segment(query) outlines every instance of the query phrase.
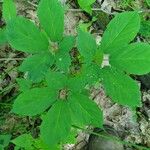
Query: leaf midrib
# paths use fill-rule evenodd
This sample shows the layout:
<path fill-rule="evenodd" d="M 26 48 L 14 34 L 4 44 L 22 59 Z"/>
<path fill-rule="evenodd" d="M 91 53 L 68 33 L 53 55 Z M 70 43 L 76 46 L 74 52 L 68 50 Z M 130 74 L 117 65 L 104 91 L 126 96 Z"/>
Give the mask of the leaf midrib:
<path fill-rule="evenodd" d="M 113 40 L 110 41 L 112 42 L 107 42 L 109 43 L 105 46 L 104 50 L 108 50 L 107 49 L 109 46 L 110 45 L 114 42 L 120 34 L 120 33 L 124 31 L 127 26 L 128 26 L 129 22 L 131 22 L 132 19 L 135 15 L 135 13 L 132 18 L 129 20 L 128 21 L 127 23 L 117 35 L 115 36 Z M 111 47 L 112 46 L 110 46 L 110 47 Z"/>

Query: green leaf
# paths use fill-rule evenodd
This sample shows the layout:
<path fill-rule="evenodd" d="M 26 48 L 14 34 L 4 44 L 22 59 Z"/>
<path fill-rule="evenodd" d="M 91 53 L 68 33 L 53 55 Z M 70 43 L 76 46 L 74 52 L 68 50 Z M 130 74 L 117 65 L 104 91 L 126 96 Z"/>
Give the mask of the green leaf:
<path fill-rule="evenodd" d="M 67 81 L 68 81 L 67 85 L 70 90 L 74 92 L 76 91 L 78 93 L 87 93 L 87 90 L 85 89 L 86 85 L 90 85 L 89 86 L 93 85 L 97 82 L 99 81 L 100 67 L 97 65 L 93 63 L 89 65 L 83 65 L 83 66 L 80 73 L 78 74 L 74 77 L 70 77 Z"/>
<path fill-rule="evenodd" d="M 58 68 L 62 71 L 68 72 L 69 71 L 69 67 L 71 64 L 71 59 L 69 54 L 68 53 L 64 53 L 64 54 L 63 56 L 61 52 L 57 54 L 55 58 L 56 58 L 56 64 Z"/>
<path fill-rule="evenodd" d="M 68 53 L 64 53 L 64 54 L 63 56 L 61 52 L 57 54 L 55 58 L 56 58 L 56 65 L 61 71 L 68 72 L 69 71 L 69 67 L 71 64 L 71 59 L 69 54 Z"/>
<path fill-rule="evenodd" d="M 146 37 L 150 37 L 150 21 L 146 20 L 147 21 L 143 20 L 141 23 L 140 31 L 139 31 L 141 35 Z"/>
<path fill-rule="evenodd" d="M 131 44 L 125 47 L 121 48 L 117 50 L 116 51 L 111 57 L 110 55 L 110 64 L 121 70 L 126 71 L 127 73 L 140 75 L 149 73 L 150 71 L 150 45 L 145 43 L 133 43 L 135 44 Z"/>
<path fill-rule="evenodd" d="M 16 17 L 17 13 L 15 3 L 14 4 L 13 0 L 3 0 L 3 17 L 5 20 L 7 22 L 12 19 Z"/>
<path fill-rule="evenodd" d="M 91 65 L 83 65 L 83 67 L 81 71 L 81 77 L 84 82 L 85 80 L 85 83 L 90 85 L 95 84 L 98 80 L 99 82 L 99 75 L 100 67 L 97 65 L 93 63 L 89 64 Z"/>
<path fill-rule="evenodd" d="M 64 9 L 61 5 L 61 3 L 57 0 L 43 0 L 39 3 L 38 10 L 38 16 L 41 24 L 43 28 L 46 32 L 50 38 L 52 42 L 53 41 L 60 41 L 62 39 L 64 30 Z"/>
<path fill-rule="evenodd" d="M 48 146 L 39 138 L 38 137 L 35 141 L 34 139 L 34 147 L 36 147 L 36 149 L 41 150 L 39 149 L 43 150 L 41 149 L 45 150 L 49 150 Z M 56 150 L 58 149 L 56 147 L 56 149 Z M 54 150 L 55 150 L 55 149 L 54 149 Z"/>
<path fill-rule="evenodd" d="M 33 145 L 34 141 L 33 137 L 29 134 L 25 134 L 21 135 L 18 137 L 12 140 L 11 142 L 17 146 L 21 148 L 29 149 L 29 150 L 33 149 Z"/>
<path fill-rule="evenodd" d="M 43 149 L 45 150 L 62 150 L 62 146 L 60 145 L 54 145 L 56 146 L 51 146 L 50 149 L 49 148 L 47 149 Z"/>
<path fill-rule="evenodd" d="M 52 89 L 55 90 L 53 89 L 58 90 L 59 90 L 63 88 L 67 85 L 67 76 L 66 76 L 63 74 L 59 72 L 57 72 L 49 71 L 46 76 L 47 85 Z"/>
<path fill-rule="evenodd" d="M 13 107 L 12 112 L 13 112 L 20 115 L 27 116 L 34 116 L 38 114 L 40 114 L 45 111 L 48 107 L 50 107 L 56 99 L 56 93 L 48 88 L 35 88 L 30 90 L 29 90 L 19 95 L 15 101 L 13 105 Z"/>
<path fill-rule="evenodd" d="M 86 32 L 88 32 L 88 30 L 92 25 L 95 21 L 97 21 L 98 18 L 97 17 L 93 17 L 92 20 L 91 20 L 86 23 L 85 22 L 83 23 L 84 22 L 79 23 L 78 27 L 83 31 Z"/>
<path fill-rule="evenodd" d="M 96 103 L 91 100 L 86 96 L 81 94 L 73 93 L 68 99 L 70 111 L 71 111 L 71 115 L 72 121 L 74 124 L 75 125 L 94 125 L 96 127 L 102 127 L 103 125 L 103 117 L 102 112 L 98 107 Z"/>
<path fill-rule="evenodd" d="M 85 23 L 79 23 L 79 27 L 82 31 L 87 32 L 88 32 L 88 28 L 92 25 L 92 20 L 91 22 Z"/>
<path fill-rule="evenodd" d="M 8 22 L 7 29 L 7 34 L 8 40 L 10 44 L 14 49 L 25 52 L 32 53 L 36 53 L 48 51 L 48 47 L 49 45 L 48 40 L 47 40 L 45 35 L 37 28 L 33 22 L 29 21 L 29 20 L 22 17 L 18 17 Z"/>
<path fill-rule="evenodd" d="M 69 134 L 66 138 L 62 143 L 65 144 L 69 144 L 67 143 L 72 144 L 76 144 L 77 142 L 77 138 L 76 138 L 78 134 L 77 129 L 72 128 L 72 129 Z"/>
<path fill-rule="evenodd" d="M 92 14 L 92 12 L 91 5 L 97 0 L 85 0 L 87 1 L 83 0 L 78 0 L 78 2 L 81 8 L 87 12 L 87 13 Z"/>
<path fill-rule="evenodd" d="M 103 58 L 104 54 L 101 48 L 99 46 L 97 50 L 96 51 L 96 52 L 94 56 L 94 60 L 93 60 L 97 65 L 101 66 L 103 61 Z"/>
<path fill-rule="evenodd" d="M 71 60 L 69 52 L 70 52 L 70 51 L 73 47 L 75 43 L 75 37 L 71 36 L 66 36 L 59 44 L 59 48 L 58 52 L 57 52 L 55 57 L 56 61 L 56 64 L 59 69 L 66 72 L 69 71 L 69 67 L 71 64 Z"/>
<path fill-rule="evenodd" d="M 146 0 L 148 6 L 150 6 L 150 0 Z"/>
<path fill-rule="evenodd" d="M 124 13 L 117 14 L 113 20 L 109 23 L 105 32 L 104 33 L 101 43 L 101 49 L 105 52 L 103 53 L 112 54 L 113 52 L 113 50 L 115 50 L 119 47 L 126 45 L 131 41 L 134 39 L 140 28 L 140 18 L 138 12 L 122 12 Z"/>
<path fill-rule="evenodd" d="M 135 81 L 128 76 L 121 72 L 115 69 L 115 68 L 106 67 L 101 70 L 102 83 L 106 92 L 106 94 L 111 97 L 113 101 L 117 103 L 122 105 L 126 105 L 130 107 L 137 107 L 141 105 L 141 98 L 140 89 L 136 81 Z"/>
<path fill-rule="evenodd" d="M 59 50 L 65 53 L 66 52 L 68 52 L 74 47 L 75 43 L 75 37 L 73 36 L 65 36 L 61 42 L 59 44 Z"/>
<path fill-rule="evenodd" d="M 85 87 L 86 83 L 84 79 L 83 80 L 82 75 L 78 75 L 74 77 L 70 77 L 67 83 L 67 85 L 70 91 L 76 92 L 79 93 L 85 92 Z"/>
<path fill-rule="evenodd" d="M 0 143 L 0 150 L 4 150 L 3 144 L 2 146 Z"/>
<path fill-rule="evenodd" d="M 27 78 L 36 83 L 37 82 L 41 82 L 45 76 L 46 73 L 47 75 L 48 69 L 49 68 L 50 68 L 54 62 L 54 60 L 53 56 L 49 53 L 46 53 L 42 54 L 36 54 L 25 59 L 21 65 L 19 69 L 19 70 L 23 72 L 27 72 L 28 74 Z"/>
<path fill-rule="evenodd" d="M 82 31 L 81 29 L 78 30 L 77 45 L 78 49 L 81 55 L 84 57 L 86 62 L 88 62 L 88 63 L 92 61 L 97 49 L 96 41 L 92 35 L 90 33 Z"/>
<path fill-rule="evenodd" d="M 68 86 L 71 91 L 82 92 L 82 91 L 85 87 L 86 83 L 85 85 L 85 79 L 84 81 L 82 77 L 81 76 L 83 75 L 79 75 L 75 77 L 71 77 L 68 81 Z"/>
<path fill-rule="evenodd" d="M 20 147 L 19 146 L 15 146 L 14 149 L 15 150 L 20 150 Z M 26 150 L 26 149 L 25 148 L 25 150 Z"/>
<path fill-rule="evenodd" d="M 2 147 L 7 147 L 9 144 L 11 137 L 11 135 L 9 134 L 5 134 L 7 135 L 0 135 L 0 145 L 4 146 Z"/>
<path fill-rule="evenodd" d="M 52 107 L 43 119 L 43 121 L 41 127 L 40 126 L 41 132 L 41 138 L 45 143 L 51 147 L 57 144 L 66 138 L 69 134 L 71 127 L 71 120 L 70 115 L 68 101 L 58 100 Z"/>
<path fill-rule="evenodd" d="M 1 29 L 0 30 L 0 45 L 2 45 L 7 43 L 6 30 L 5 28 Z"/>
<path fill-rule="evenodd" d="M 32 84 L 33 83 L 29 80 L 21 78 L 17 78 L 19 79 L 16 79 L 18 84 L 19 84 L 19 90 L 23 92 L 29 90 L 31 88 Z"/>

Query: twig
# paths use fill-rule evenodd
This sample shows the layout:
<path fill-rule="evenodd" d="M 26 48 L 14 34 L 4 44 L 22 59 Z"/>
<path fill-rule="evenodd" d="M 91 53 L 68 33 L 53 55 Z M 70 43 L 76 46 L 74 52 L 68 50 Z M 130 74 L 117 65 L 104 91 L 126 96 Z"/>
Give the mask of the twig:
<path fill-rule="evenodd" d="M 138 11 L 140 13 L 149 13 L 150 11 L 150 9 L 147 9 Z"/>
<path fill-rule="evenodd" d="M 99 8 L 92 8 L 92 11 L 104 11 L 102 12 L 106 13 L 110 15 L 113 15 L 117 13 L 115 12 L 111 13 L 103 9 Z M 81 9 L 68 9 L 68 11 L 77 12 L 83 12 L 85 10 Z"/>
<path fill-rule="evenodd" d="M 103 9 L 99 8 L 93 8 L 92 11 L 102 11 L 108 14 L 109 14 L 113 15 L 117 13 L 117 12 L 110 13 L 107 11 Z M 79 9 L 68 9 L 68 11 L 79 12 L 83 12 L 85 10 Z M 150 9 L 147 9 L 143 10 L 139 10 L 138 13 L 149 13 L 150 11 Z"/>
<path fill-rule="evenodd" d="M 20 60 L 24 60 L 26 58 L 0 58 L 0 61 L 7 61 Z"/>
<path fill-rule="evenodd" d="M 13 84 L 5 88 L 1 91 L 0 90 L 0 94 L 1 94 L 13 88 L 14 86 L 15 88 L 16 83 Z"/>
<path fill-rule="evenodd" d="M 35 7 L 37 7 L 37 5 L 32 2 L 28 0 L 27 2 L 31 5 Z"/>

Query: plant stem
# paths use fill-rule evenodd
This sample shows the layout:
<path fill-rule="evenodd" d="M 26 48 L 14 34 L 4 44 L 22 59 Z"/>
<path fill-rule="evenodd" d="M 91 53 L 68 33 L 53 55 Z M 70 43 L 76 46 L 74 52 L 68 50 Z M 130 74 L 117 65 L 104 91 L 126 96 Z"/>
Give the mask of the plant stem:
<path fill-rule="evenodd" d="M 117 141 L 125 145 L 132 146 L 133 146 L 141 150 L 150 150 L 150 149 L 143 146 L 140 146 L 136 144 L 131 143 L 124 141 L 123 141 L 120 139 L 114 136 L 109 135 L 109 136 L 102 134 L 94 132 L 90 130 L 86 129 L 73 125 L 74 128 L 79 129 L 89 134 L 91 134 L 107 139 L 113 141 Z"/>

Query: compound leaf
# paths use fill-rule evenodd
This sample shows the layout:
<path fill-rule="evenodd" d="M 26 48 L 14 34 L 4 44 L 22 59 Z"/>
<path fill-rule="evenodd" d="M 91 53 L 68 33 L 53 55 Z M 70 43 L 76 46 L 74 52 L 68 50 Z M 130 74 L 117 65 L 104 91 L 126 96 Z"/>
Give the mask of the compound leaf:
<path fill-rule="evenodd" d="M 0 45 L 2 45 L 6 43 L 7 43 L 6 30 L 7 29 L 0 29 Z"/>
<path fill-rule="evenodd" d="M 115 54 L 110 56 L 110 64 L 121 70 L 123 70 L 127 72 L 127 73 L 140 75 L 149 73 L 150 71 L 150 58 L 149 60 L 150 52 L 150 45 L 145 43 L 134 43 L 122 48 L 117 50 Z"/>
<path fill-rule="evenodd" d="M 42 0 L 39 5 L 38 8 L 38 16 L 41 24 L 43 28 L 46 32 L 50 38 L 52 42 L 53 41 L 60 41 L 62 39 L 64 30 L 64 9 L 61 5 L 61 3 L 57 0 Z"/>
<path fill-rule="evenodd" d="M 29 21 L 29 20 L 22 17 L 18 17 L 8 22 L 7 29 L 7 34 L 8 40 L 11 46 L 17 50 L 30 53 L 37 53 L 45 51 L 48 51 L 48 47 L 49 45 L 48 40 L 47 40 L 45 35 L 35 26 L 33 22 Z"/>
<path fill-rule="evenodd" d="M 36 54 L 25 59 L 21 65 L 19 69 L 19 70 L 23 72 L 27 72 L 28 74 L 28 79 L 29 79 L 34 82 L 38 82 L 42 81 L 42 80 L 50 67 L 54 62 L 54 59 L 52 55 L 48 53 L 43 53 L 45 54 Z"/>
<path fill-rule="evenodd" d="M 71 120 L 70 115 L 68 101 L 58 100 L 52 107 L 43 119 L 43 121 L 41 127 L 40 126 L 41 132 L 41 138 L 45 143 L 51 147 L 57 144 L 66 138 L 69 134 L 71 127 Z"/>
<path fill-rule="evenodd" d="M 96 52 L 97 48 L 96 42 L 94 38 L 90 33 L 82 31 L 81 29 L 78 30 L 77 45 L 78 49 L 81 55 L 84 56 L 86 62 L 91 62 Z"/>
<path fill-rule="evenodd" d="M 103 116 L 102 111 L 98 108 L 97 104 L 88 98 L 89 97 L 81 94 L 77 94 L 73 93 L 69 98 L 68 103 L 69 101 L 69 107 L 71 111 L 71 115 L 72 121 L 75 125 L 94 125 L 96 127 L 102 127 L 103 125 Z"/>
<path fill-rule="evenodd" d="M 13 0 L 3 0 L 3 17 L 5 20 L 7 22 L 12 19 L 16 17 L 17 13 L 15 3 L 14 4 Z"/>
<path fill-rule="evenodd" d="M 35 88 L 30 90 L 29 90 L 22 93 L 18 96 L 13 105 L 13 107 L 12 112 L 13 112 L 20 115 L 25 116 L 34 116 L 40 114 L 48 108 L 56 99 L 56 93 L 52 91 L 48 88 Z"/>
<path fill-rule="evenodd" d="M 109 23 L 105 32 L 104 33 L 101 43 L 101 49 L 105 52 L 103 53 L 112 54 L 113 52 L 113 50 L 115 50 L 119 47 L 126 45 L 132 40 L 134 39 L 140 28 L 140 18 L 138 12 L 122 12 L 124 13 L 117 14 L 113 20 Z"/>
<path fill-rule="evenodd" d="M 130 107 L 136 107 L 140 106 L 141 102 L 141 98 L 140 89 L 137 83 L 132 79 L 123 73 L 115 69 L 115 68 L 106 67 L 101 70 L 102 82 L 103 85 L 107 95 L 111 97 L 113 101 L 119 103 L 117 104 L 126 105 Z"/>
<path fill-rule="evenodd" d="M 91 5 L 97 0 L 85 0 L 87 1 L 83 0 L 78 0 L 78 2 L 81 8 L 87 12 L 87 13 L 92 14 L 92 12 Z"/>

